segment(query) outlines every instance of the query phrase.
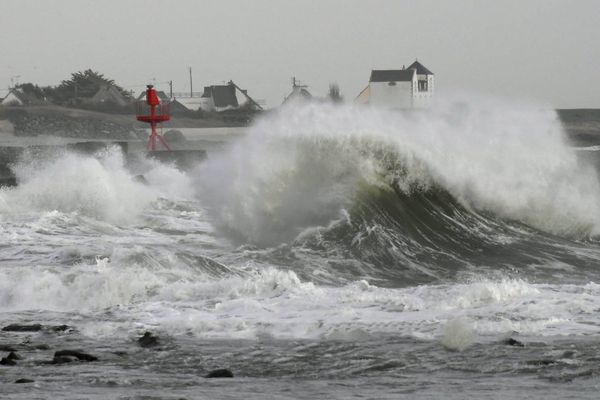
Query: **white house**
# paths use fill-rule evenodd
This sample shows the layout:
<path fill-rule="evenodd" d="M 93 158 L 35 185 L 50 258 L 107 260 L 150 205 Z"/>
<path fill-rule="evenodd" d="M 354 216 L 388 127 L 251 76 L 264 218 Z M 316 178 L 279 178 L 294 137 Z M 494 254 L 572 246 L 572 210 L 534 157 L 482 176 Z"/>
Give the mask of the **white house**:
<path fill-rule="evenodd" d="M 180 103 L 189 110 L 193 111 L 197 111 L 201 109 L 202 105 L 206 103 L 205 99 L 200 97 L 179 97 L 175 99 L 172 101 L 176 101 Z"/>
<path fill-rule="evenodd" d="M 106 85 L 101 87 L 95 95 L 86 101 L 87 103 L 92 104 L 104 104 L 111 103 L 120 107 L 124 107 L 129 103 L 126 99 L 118 90 L 115 86 L 110 85 Z"/>
<path fill-rule="evenodd" d="M 16 91 L 13 89 L 9 91 L 9 92 L 0 103 L 2 105 L 17 105 L 21 106 L 25 105 L 25 102 L 21 93 Z"/>
<path fill-rule="evenodd" d="M 431 103 L 433 97 L 434 83 L 434 74 L 416 60 L 410 67 L 397 70 L 372 70 L 368 86 L 356 97 L 355 103 L 360 104 L 366 104 L 397 109 L 418 108 L 428 107 Z"/>
<path fill-rule="evenodd" d="M 21 106 L 36 105 L 43 104 L 44 100 L 38 98 L 34 95 L 23 91 L 22 89 L 12 88 L 6 96 L 0 101 L 0 105 L 9 106 Z"/>
<path fill-rule="evenodd" d="M 283 104 L 288 103 L 309 101 L 313 98 L 312 94 L 307 90 L 308 85 L 303 85 L 298 82 L 294 76 L 292 79 L 292 90 L 284 99 Z"/>

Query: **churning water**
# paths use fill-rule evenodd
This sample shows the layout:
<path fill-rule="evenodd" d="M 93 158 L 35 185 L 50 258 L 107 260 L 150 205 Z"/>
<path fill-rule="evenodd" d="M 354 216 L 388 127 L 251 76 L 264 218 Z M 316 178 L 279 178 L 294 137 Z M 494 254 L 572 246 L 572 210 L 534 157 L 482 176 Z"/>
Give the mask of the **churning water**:
<path fill-rule="evenodd" d="M 243 137 L 188 172 L 148 160 L 132 171 L 116 148 L 93 157 L 70 153 L 26 157 L 14 167 L 20 186 L 0 189 L 0 316 L 3 326 L 13 323 L 72 326 L 67 332 L 0 333 L 0 345 L 15 347 L 24 358 L 16 366 L 0 368 L 0 393 L 6 398 L 271 398 L 284 399 L 307 398 L 596 398 L 599 387 L 600 273 L 600 184 L 590 156 L 571 148 L 554 113 L 480 98 L 466 102 L 448 101 L 430 110 L 405 113 L 329 105 L 291 107 L 261 119 Z M 78 347 L 99 357 L 99 362 L 47 365 L 54 351 Z M 141 350 L 135 340 L 147 330 L 161 337 L 161 347 Z M 214 368 L 230 368 L 236 376 L 231 380 L 209 380 L 202 377 Z M 13 384 L 18 378 L 31 378 L 35 383 Z M 508 346 L 509 337 L 525 346 Z M 143 172 L 147 184 L 133 177 Z"/>

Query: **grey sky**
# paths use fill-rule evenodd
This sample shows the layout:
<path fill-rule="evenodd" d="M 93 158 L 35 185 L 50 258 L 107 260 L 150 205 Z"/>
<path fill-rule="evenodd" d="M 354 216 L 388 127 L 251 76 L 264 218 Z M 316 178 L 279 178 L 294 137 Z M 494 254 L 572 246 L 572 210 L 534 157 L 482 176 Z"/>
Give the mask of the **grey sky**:
<path fill-rule="evenodd" d="M 232 79 L 255 97 L 267 100 L 269 106 L 278 105 L 289 90 L 291 77 L 296 76 L 318 94 L 326 93 L 329 82 L 337 82 L 346 99 L 353 99 L 366 84 L 371 70 L 399 68 L 417 58 L 436 74 L 437 93 L 458 90 L 529 99 L 557 107 L 600 107 L 600 0 L 508 0 L 496 1 L 456 0 L 374 1 L 334 0 L 304 1 L 267 0 L 238 1 L 70 0 L 60 1 L 0 0 L 0 86 L 6 90 L 12 76 L 20 75 L 19 81 L 53 85 L 69 77 L 71 72 L 93 67 L 127 88 L 138 91 L 153 77 L 158 82 L 173 80 L 175 91 L 189 90 L 187 66 L 193 67 L 194 91 L 200 91 L 202 86 Z"/>

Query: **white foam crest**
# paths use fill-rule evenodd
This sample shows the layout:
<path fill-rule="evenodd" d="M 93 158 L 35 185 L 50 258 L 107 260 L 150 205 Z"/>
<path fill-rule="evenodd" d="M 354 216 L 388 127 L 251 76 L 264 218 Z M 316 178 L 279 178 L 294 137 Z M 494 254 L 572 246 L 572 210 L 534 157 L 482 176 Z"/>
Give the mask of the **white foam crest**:
<path fill-rule="evenodd" d="M 262 275 L 258 272 L 246 283 L 234 277 L 210 283 L 206 282 L 195 302 L 190 303 L 194 296 L 188 297 L 184 308 L 173 303 L 157 306 L 155 302 L 146 312 L 154 317 L 149 323 L 177 334 L 190 333 L 203 337 L 232 337 L 249 339 L 262 337 L 346 340 L 362 340 L 381 333 L 413 336 L 423 339 L 440 340 L 448 349 L 463 350 L 479 336 L 502 336 L 515 331 L 525 335 L 588 334 L 594 327 L 587 324 L 600 300 L 600 296 L 591 296 L 581 302 L 575 292 L 587 291 L 591 288 L 538 286 L 519 281 L 490 281 L 454 286 L 437 285 L 403 289 L 382 289 L 362 281 L 339 288 L 318 288 L 300 281 L 290 272 L 272 269 Z M 570 319 L 579 314 L 581 321 Z M 562 293 L 553 297 L 550 293 Z"/>
<path fill-rule="evenodd" d="M 151 190 L 140 183 L 135 182 L 123 166 L 123 160 L 120 152 L 112 151 L 102 158 L 88 157 L 72 153 L 66 153 L 34 161 L 22 161 L 15 169 L 19 186 L 5 193 L 5 201 L 9 204 L 12 211 L 20 212 L 33 210 L 44 211 L 56 210 L 66 213 L 76 213 L 117 223 L 129 220 L 152 201 L 154 196 Z"/>
<path fill-rule="evenodd" d="M 446 320 L 473 313 L 474 316 L 485 315 L 488 311 L 509 307 L 518 308 L 522 301 L 537 290 L 515 290 L 510 294 L 496 296 L 482 295 L 483 301 L 474 301 L 471 305 L 451 299 L 469 288 L 464 286 L 455 289 L 442 286 L 427 286 L 405 289 L 382 289 L 362 281 L 339 288 L 316 287 L 312 284 L 302 282 L 293 272 L 268 268 L 240 276 L 232 276 L 217 280 L 181 280 L 169 289 L 162 289 L 154 299 L 160 299 L 161 303 L 153 302 L 143 306 L 145 315 L 153 315 L 148 325 L 157 326 L 175 334 L 191 333 L 203 337 L 232 337 L 250 339 L 266 335 L 279 338 L 325 338 L 335 340 L 353 339 L 360 340 L 368 338 L 371 334 L 385 332 L 401 335 L 423 336 L 441 329 Z M 506 326 L 496 326 L 496 333 L 507 333 Z M 451 340 L 461 341 L 467 336 L 456 334 Z M 448 300 L 456 306 L 450 307 L 444 303 Z M 478 325 L 469 323 L 470 329 L 476 329 Z M 500 282 L 499 287 L 509 284 Z M 495 283 L 489 281 L 490 288 Z M 481 292 L 478 287 L 473 292 Z M 463 347 L 455 345 L 456 350 Z M 515 286 L 523 285 L 518 281 Z"/>
<path fill-rule="evenodd" d="M 285 271 L 270 267 L 255 269 L 246 272 L 240 271 L 240 275 L 233 275 L 219 280 L 209 279 L 193 273 L 162 289 L 158 299 L 166 301 L 182 301 L 186 302 L 209 301 L 222 301 L 226 303 L 218 303 L 222 310 L 229 308 L 229 302 L 240 304 L 253 299 L 258 299 L 282 296 L 292 296 L 299 295 L 303 296 L 318 290 L 311 282 L 301 282 L 297 275 L 292 271 Z"/>
<path fill-rule="evenodd" d="M 147 168 L 143 175 L 147 182 L 157 193 L 161 197 L 172 199 L 193 199 L 196 192 L 192 179 L 188 175 L 181 171 L 174 165 L 162 163 L 157 160 L 149 159 L 144 160 Z"/>
<path fill-rule="evenodd" d="M 156 275 L 144 268 L 132 266 L 126 269 L 106 267 L 101 260 L 97 266 L 77 266 L 67 270 L 63 267 L 30 268 L 24 267 L 5 267 L 0 272 L 0 308 L 4 311 L 35 310 L 70 311 L 88 312 L 121 305 L 125 305 L 146 299 L 151 291 L 159 287 L 164 282 Z"/>
<path fill-rule="evenodd" d="M 117 224 L 127 223 L 132 221 L 158 197 L 193 197 L 192 186 L 188 177 L 173 167 L 157 164 L 147 173 L 148 186 L 137 182 L 126 168 L 122 153 L 115 148 L 92 157 L 68 152 L 44 156 L 38 159 L 24 159 L 14 168 L 19 184 L 16 188 L 0 192 L 0 207 L 7 213 L 20 213 L 32 211 L 59 211 L 63 213 L 74 213 Z"/>
<path fill-rule="evenodd" d="M 96 257 L 96 262 L 92 265 L 81 263 L 70 266 L 6 266 L 0 270 L 0 310 L 5 311 L 33 310 L 74 311 L 90 313 L 113 307 L 133 307 L 142 303 L 156 301 L 163 299 L 178 300 L 176 296 L 171 295 L 176 287 L 184 282 L 194 282 L 204 279 L 202 272 L 190 267 L 184 262 L 166 254 L 158 258 L 151 256 L 145 248 L 137 246 L 129 248 L 115 248 L 109 257 Z"/>
<path fill-rule="evenodd" d="M 446 301 L 440 304 L 440 308 L 453 309 L 481 307 L 490 304 L 506 302 L 516 298 L 520 298 L 526 296 L 533 296 L 539 294 L 539 290 L 534 286 L 522 280 L 516 279 L 503 279 L 498 281 L 488 280 L 477 281 L 469 284 L 461 284 L 453 285 L 448 289 Z"/>
<path fill-rule="evenodd" d="M 294 272 L 272 268 L 241 270 L 237 274 L 218 279 L 211 278 L 210 274 L 186 260 L 169 254 L 151 255 L 144 247 L 135 246 L 131 248 L 115 248 L 109 258 L 97 257 L 94 265 L 78 264 L 71 266 L 31 266 L 6 267 L 0 270 L 0 311 L 38 310 L 94 312 L 111 307 L 144 307 L 154 304 L 184 304 L 196 306 L 205 302 L 215 304 L 219 300 L 223 300 L 221 311 L 237 308 L 237 305 L 259 299 L 283 296 L 303 296 L 317 290 L 313 284 L 302 282 Z"/>
<path fill-rule="evenodd" d="M 470 97 L 466 99 L 439 99 L 435 108 L 426 111 L 398 112 L 346 106 L 304 105 L 289 107 L 262 120 L 230 151 L 209 160 L 200 173 L 199 180 L 223 223 L 253 241 L 260 243 L 274 243 L 290 239 L 309 226 L 324 225 L 340 216 L 341 210 L 350 206 L 359 184 L 388 185 L 392 179 L 402 189 L 408 191 L 420 186 L 426 188 L 433 182 L 445 188 L 466 206 L 492 212 L 504 218 L 517 220 L 553 233 L 580 236 L 599 233 L 600 225 L 600 185 L 595 171 L 579 159 L 576 151 L 567 145 L 561 125 L 554 112 L 542 110 L 534 106 L 492 99 Z"/>
<path fill-rule="evenodd" d="M 362 280 L 342 287 L 317 287 L 309 282 L 304 282 L 292 271 L 248 265 L 237 268 L 235 273 L 215 278 L 185 261 L 172 256 L 151 257 L 140 247 L 115 250 L 109 258 L 98 258 L 96 264 L 67 267 L 5 267 L 0 272 L 0 311 L 46 310 L 81 313 L 92 316 L 90 323 L 81 322 L 81 330 L 91 335 L 130 335 L 131 329 L 147 327 L 173 334 L 190 334 L 205 338 L 232 338 L 255 339 L 265 336 L 286 339 L 364 340 L 381 333 L 441 341 L 447 348 L 461 350 L 475 340 L 503 336 L 516 331 L 523 335 L 590 334 L 600 323 L 596 311 L 600 306 L 600 290 L 598 285 L 537 285 L 518 280 L 484 280 L 452 285 L 428 285 L 399 289 L 380 288 Z M 98 324 L 93 316 L 110 311 L 112 325 Z"/>

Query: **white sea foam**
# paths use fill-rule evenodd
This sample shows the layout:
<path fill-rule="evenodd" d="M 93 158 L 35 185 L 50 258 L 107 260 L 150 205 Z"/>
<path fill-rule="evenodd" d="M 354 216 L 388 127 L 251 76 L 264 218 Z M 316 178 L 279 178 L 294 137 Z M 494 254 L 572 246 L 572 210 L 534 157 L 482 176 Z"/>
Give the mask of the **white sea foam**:
<path fill-rule="evenodd" d="M 21 312 L 29 310 L 45 310 L 83 314 L 91 317 L 88 322 L 79 321 L 81 330 L 92 336 L 129 335 L 132 329 L 153 328 L 173 334 L 190 334 L 205 338 L 236 338 L 253 339 L 261 337 L 342 340 L 367 340 L 377 334 L 409 336 L 430 340 L 440 340 L 446 347 L 460 350 L 478 338 L 506 336 L 515 330 L 523 335 L 586 334 L 595 330 L 595 324 L 600 323 L 595 311 L 600 307 L 600 291 L 597 285 L 539 285 L 516 279 L 493 280 L 483 279 L 470 282 L 440 285 L 425 285 L 401 289 L 381 288 L 363 280 L 340 287 L 322 287 L 302 280 L 293 271 L 251 264 L 231 267 L 231 273 L 218 277 L 204 271 L 187 258 L 174 255 L 167 251 L 150 251 L 143 246 L 117 247 L 107 256 L 98 257 L 94 263 L 81 262 L 70 266 L 4 266 L 0 271 L 0 312 Z M 98 323 L 106 311 L 110 313 L 111 324 Z M 453 325 L 447 321 L 468 320 L 468 327 L 464 324 Z"/>
<path fill-rule="evenodd" d="M 65 213 L 74 213 L 118 224 L 130 222 L 153 201 L 162 196 L 192 198 L 193 188 L 187 176 L 174 168 L 154 162 L 147 173 L 148 186 L 136 181 L 126 168 L 122 153 L 115 148 L 106 152 L 91 156 L 67 152 L 56 154 L 32 155 L 21 160 L 14 168 L 19 184 L 16 188 L 1 190 L 0 195 L 0 209 L 6 213 L 42 212 L 55 210 Z"/>
<path fill-rule="evenodd" d="M 447 349 L 452 350 L 462 351 L 472 344 L 474 337 L 473 329 L 469 321 L 463 318 L 456 318 L 447 322 L 443 330 L 443 336 L 441 342 Z"/>

